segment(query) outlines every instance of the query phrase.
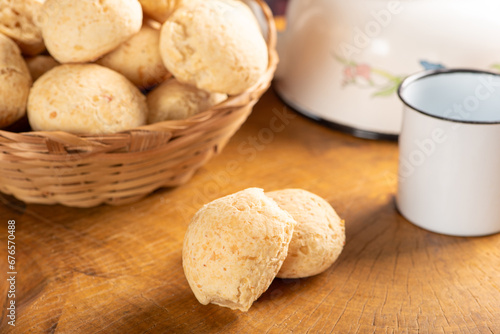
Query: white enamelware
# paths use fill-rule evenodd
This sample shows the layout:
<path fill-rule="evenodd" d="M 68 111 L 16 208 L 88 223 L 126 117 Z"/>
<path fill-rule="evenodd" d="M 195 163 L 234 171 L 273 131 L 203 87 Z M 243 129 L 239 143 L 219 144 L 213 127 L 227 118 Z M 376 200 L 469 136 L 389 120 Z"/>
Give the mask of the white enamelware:
<path fill-rule="evenodd" d="M 493 71 L 500 63 L 500 18 L 500 1 L 494 0 L 290 0 L 286 13 L 287 29 L 278 36 L 278 49 L 280 61 L 276 75 L 275 89 L 284 101 L 295 109 L 315 119 L 335 125 L 358 136 L 372 138 L 396 138 L 401 129 L 402 113 L 396 91 L 404 77 L 423 70 L 442 68 L 472 68 Z"/>
<path fill-rule="evenodd" d="M 396 201 L 400 213 L 415 225 L 434 232 L 457 236 L 481 236 L 500 232 L 500 75 L 487 72 L 468 70 L 439 70 L 423 72 L 413 75 L 404 80 L 399 89 L 399 97 L 404 104 L 402 129 L 399 139 L 399 158 L 398 187 Z"/>

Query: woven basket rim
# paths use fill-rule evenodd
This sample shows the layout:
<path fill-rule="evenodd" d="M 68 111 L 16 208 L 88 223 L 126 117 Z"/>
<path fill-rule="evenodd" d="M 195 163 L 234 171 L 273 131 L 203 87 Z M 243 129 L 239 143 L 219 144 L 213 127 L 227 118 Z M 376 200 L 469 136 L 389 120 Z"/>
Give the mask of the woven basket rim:
<path fill-rule="evenodd" d="M 134 132 L 161 132 L 165 129 L 185 129 L 211 118 L 214 113 L 223 113 L 236 107 L 240 107 L 247 103 L 249 97 L 256 91 L 261 90 L 270 84 L 278 63 L 278 55 L 276 49 L 277 33 L 272 12 L 268 5 L 262 0 L 249 0 L 258 4 L 266 20 L 267 26 L 267 37 L 266 41 L 268 52 L 268 67 L 257 83 L 240 94 L 230 96 L 223 102 L 207 110 L 182 120 L 169 120 L 145 125 L 113 133 L 105 134 L 75 134 L 63 131 L 32 131 L 16 132 L 0 129 L 0 136 L 16 142 L 31 141 L 35 138 L 58 138 L 59 140 L 64 139 L 65 144 L 74 145 L 99 145 L 100 141 L 122 135 L 124 135 Z"/>

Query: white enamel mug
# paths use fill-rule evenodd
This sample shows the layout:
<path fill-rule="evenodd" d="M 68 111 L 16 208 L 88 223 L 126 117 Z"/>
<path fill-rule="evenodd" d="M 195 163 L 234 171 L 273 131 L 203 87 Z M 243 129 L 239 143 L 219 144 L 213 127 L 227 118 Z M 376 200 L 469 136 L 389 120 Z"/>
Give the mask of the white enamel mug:
<path fill-rule="evenodd" d="M 468 70 L 438 70 L 419 73 L 406 78 L 400 86 L 398 93 L 404 104 L 403 123 L 399 141 L 399 157 L 398 188 L 396 201 L 400 213 L 416 225 L 428 230 L 439 233 L 458 236 L 481 236 L 500 232 L 500 75 L 487 72 Z"/>

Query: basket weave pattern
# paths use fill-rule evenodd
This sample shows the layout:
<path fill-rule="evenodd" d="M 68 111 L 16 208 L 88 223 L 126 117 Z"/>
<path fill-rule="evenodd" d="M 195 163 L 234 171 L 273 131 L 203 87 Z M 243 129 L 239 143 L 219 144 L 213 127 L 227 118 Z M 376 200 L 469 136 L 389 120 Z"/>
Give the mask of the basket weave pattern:
<path fill-rule="evenodd" d="M 270 85 L 278 61 L 275 47 L 276 33 L 271 12 L 263 0 L 255 0 L 263 10 L 268 26 L 269 67 L 258 83 L 240 95 L 230 97 L 228 100 L 206 111 L 185 120 L 161 122 L 114 134 L 104 135 L 76 135 L 58 131 L 54 132 L 43 131 L 18 133 L 0 130 L 0 191 L 13 196 L 28 203 L 51 204 L 60 204 L 76 207 L 91 207 L 104 203 L 118 205 L 134 202 L 161 187 L 172 187 L 186 183 L 196 171 L 214 155 L 222 150 L 226 143 L 248 117 L 254 105 Z"/>

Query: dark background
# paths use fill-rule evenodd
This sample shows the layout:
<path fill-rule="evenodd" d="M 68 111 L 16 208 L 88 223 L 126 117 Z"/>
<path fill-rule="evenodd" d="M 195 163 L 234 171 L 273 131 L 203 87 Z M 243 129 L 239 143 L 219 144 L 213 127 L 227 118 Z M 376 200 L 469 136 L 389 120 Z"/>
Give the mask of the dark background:
<path fill-rule="evenodd" d="M 288 0 L 266 0 L 266 1 L 272 10 L 275 15 L 284 15 L 286 8 L 286 7 Z"/>

